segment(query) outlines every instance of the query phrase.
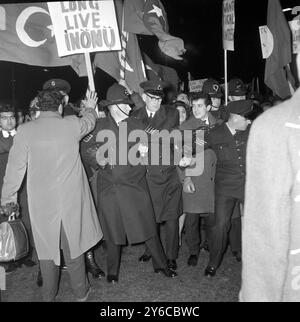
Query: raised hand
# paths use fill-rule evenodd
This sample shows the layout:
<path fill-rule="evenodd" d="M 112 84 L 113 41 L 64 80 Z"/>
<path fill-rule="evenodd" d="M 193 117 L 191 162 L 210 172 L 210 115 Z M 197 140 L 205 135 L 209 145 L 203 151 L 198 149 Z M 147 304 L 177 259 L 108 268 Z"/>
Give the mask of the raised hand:
<path fill-rule="evenodd" d="M 86 93 L 85 99 L 81 101 L 84 108 L 91 108 L 95 109 L 96 108 L 98 99 L 97 94 L 95 91 L 91 91 L 88 89 Z"/>

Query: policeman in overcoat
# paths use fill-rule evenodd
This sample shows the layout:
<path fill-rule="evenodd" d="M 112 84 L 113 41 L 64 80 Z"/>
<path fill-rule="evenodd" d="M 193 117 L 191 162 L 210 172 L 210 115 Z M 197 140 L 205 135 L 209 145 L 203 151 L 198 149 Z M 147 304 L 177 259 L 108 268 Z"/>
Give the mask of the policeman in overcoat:
<path fill-rule="evenodd" d="M 228 238 L 228 233 L 230 229 L 233 210 L 237 203 L 243 203 L 244 197 L 245 175 L 245 167 L 246 147 L 249 130 L 249 125 L 251 122 L 248 118 L 252 110 L 252 102 L 244 100 L 233 102 L 227 106 L 229 117 L 228 121 L 215 128 L 207 137 L 208 145 L 213 149 L 217 156 L 216 172 L 215 179 L 215 215 L 209 217 L 209 251 L 210 249 L 209 263 L 205 271 L 205 275 L 210 276 L 214 276 L 220 264 L 227 246 Z"/>
<path fill-rule="evenodd" d="M 95 130 L 91 134 L 91 139 L 82 145 L 82 154 L 93 167 L 98 169 L 97 184 L 97 200 L 99 217 L 107 247 L 107 281 L 113 283 L 118 282 L 121 249 L 121 245 L 138 243 L 145 242 L 151 254 L 155 272 L 161 272 L 168 277 L 175 277 L 176 273 L 167 267 L 167 261 L 157 233 L 154 214 L 146 179 L 146 168 L 143 164 L 133 165 L 128 158 L 124 163 L 124 153 L 128 156 L 128 152 L 137 142 L 126 142 L 128 134 L 137 129 L 143 130 L 145 126 L 137 118 L 129 116 L 133 102 L 126 94 L 126 88 L 119 84 L 115 84 L 107 91 L 107 99 L 100 102 L 100 107 L 108 108 L 109 112 L 106 118 L 98 119 Z M 147 148 L 146 144 L 137 146 L 140 152 L 140 146 Z M 123 152 L 123 162 L 120 156 Z"/>
<path fill-rule="evenodd" d="M 179 238 L 178 229 L 179 231 L 179 223 L 178 219 L 182 212 L 182 188 L 177 171 L 176 166 L 172 164 L 172 159 L 169 165 L 162 165 L 162 154 L 159 155 L 160 160 L 159 165 L 151 165 L 151 161 L 147 168 L 147 180 L 154 209 L 157 224 L 165 223 L 166 229 L 166 238 L 165 251 L 168 261 L 168 267 L 174 270 L 178 269 L 176 261 L 178 256 Z M 133 115 L 152 128 L 160 131 L 165 130 L 171 131 L 179 126 L 179 114 L 177 110 L 167 105 L 161 105 L 164 94 L 163 89 L 168 85 L 164 82 L 160 81 L 147 81 L 140 84 L 140 86 L 143 90 L 142 98 L 146 103 L 144 107 L 134 112 Z M 149 261 L 149 252 L 146 251 L 140 258 L 140 261 Z M 171 151 L 171 160 L 172 158 L 172 148 Z"/>

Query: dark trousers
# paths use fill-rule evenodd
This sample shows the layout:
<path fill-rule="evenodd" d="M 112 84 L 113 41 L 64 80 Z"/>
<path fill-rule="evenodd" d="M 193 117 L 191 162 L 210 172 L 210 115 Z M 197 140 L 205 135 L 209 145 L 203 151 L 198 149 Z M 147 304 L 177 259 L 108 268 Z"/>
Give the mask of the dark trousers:
<path fill-rule="evenodd" d="M 26 185 L 26 180 L 24 180 L 20 189 L 19 194 L 19 200 L 21 216 L 23 222 L 27 231 L 28 235 L 30 250 L 28 257 L 34 261 L 37 261 L 37 257 L 32 231 L 30 218 L 29 214 L 28 203 Z"/>
<path fill-rule="evenodd" d="M 176 260 L 178 256 L 179 244 L 179 222 L 178 217 L 177 219 L 165 221 L 163 224 L 165 227 L 165 246 L 164 248 L 167 259 L 172 260 Z M 157 224 L 158 236 L 161 236 L 160 231 L 161 226 L 162 224 Z M 146 255 L 150 255 L 151 253 L 146 244 L 145 253 Z M 162 244 L 163 244 L 162 240 L 160 237 L 161 243 Z"/>
<path fill-rule="evenodd" d="M 66 235 L 62 225 L 61 228 L 61 247 L 67 267 L 70 278 L 71 286 L 75 295 L 79 299 L 85 297 L 89 287 L 86 274 L 85 267 L 85 261 L 84 254 L 76 258 L 72 259 L 70 255 L 70 251 Z M 54 260 L 40 260 L 40 266 L 43 279 L 43 286 L 42 290 L 43 294 L 43 300 L 46 302 L 53 302 L 57 293 L 58 289 L 59 273 L 59 266 L 55 265 Z"/>
<path fill-rule="evenodd" d="M 166 258 L 158 236 L 156 235 L 145 242 L 146 248 L 148 249 L 152 257 L 152 261 L 154 269 L 166 268 L 167 264 Z M 118 277 L 120 264 L 121 254 L 121 245 L 117 245 L 110 241 L 106 239 L 107 253 L 107 275 L 117 275 Z"/>
<path fill-rule="evenodd" d="M 199 254 L 200 249 L 201 245 L 205 240 L 206 236 L 206 225 L 202 225 L 202 222 L 206 223 L 207 219 L 207 217 L 203 217 L 198 213 L 186 213 L 185 224 L 185 239 L 189 250 L 189 254 L 198 256 Z"/>
<path fill-rule="evenodd" d="M 232 197 L 220 195 L 216 195 L 215 202 L 215 214 L 208 217 L 208 232 L 209 250 L 210 254 L 209 259 L 209 265 L 210 265 L 216 268 L 220 265 L 223 256 L 227 246 L 229 233 L 232 224 L 231 221 L 234 209 L 241 200 Z M 234 244 L 238 244 L 237 239 L 241 237 L 241 232 L 237 233 L 237 230 L 240 230 L 241 226 L 239 224 L 240 217 L 233 220 L 233 224 L 232 237 L 237 238 L 233 242 Z"/>

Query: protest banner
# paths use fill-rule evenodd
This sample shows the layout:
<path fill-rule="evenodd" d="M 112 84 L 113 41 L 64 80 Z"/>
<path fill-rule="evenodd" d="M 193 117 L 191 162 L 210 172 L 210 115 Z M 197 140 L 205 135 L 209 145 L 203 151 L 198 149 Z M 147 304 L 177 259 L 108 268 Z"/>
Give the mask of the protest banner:
<path fill-rule="evenodd" d="M 223 0 L 223 21 L 222 25 L 223 29 L 223 38 L 224 60 L 224 68 L 225 90 L 225 105 L 229 104 L 228 103 L 228 76 L 227 55 L 227 51 L 234 51 L 234 41 L 235 19 L 235 4 L 234 0 Z"/>
<path fill-rule="evenodd" d="M 234 0 L 224 0 L 223 3 L 223 49 L 226 50 L 234 51 L 234 40 L 235 20 L 235 4 Z"/>
<path fill-rule="evenodd" d="M 86 59 L 86 63 L 89 80 L 90 89 L 94 91 L 94 86 L 92 70 L 89 53 L 93 52 L 121 50 L 121 46 L 119 33 L 114 4 L 113 0 L 102 0 L 98 1 L 74 1 L 48 2 L 48 6 L 53 26 L 59 56 L 64 56 L 83 53 Z"/>
<path fill-rule="evenodd" d="M 269 26 L 264 25 L 259 27 L 259 31 L 261 44 L 262 55 L 263 59 L 264 59 L 268 58 L 271 54 L 273 50 L 274 46 L 274 41 L 273 36 L 268 27 Z"/>
<path fill-rule="evenodd" d="M 293 21 L 289 21 L 289 24 L 292 32 L 293 50 L 293 54 L 297 54 L 300 50 L 300 25 L 298 20 L 291 20 Z"/>
<path fill-rule="evenodd" d="M 204 82 L 208 79 L 206 77 L 205 79 L 193 80 L 189 81 L 189 91 L 192 92 L 198 92 L 202 91 L 203 86 Z"/>

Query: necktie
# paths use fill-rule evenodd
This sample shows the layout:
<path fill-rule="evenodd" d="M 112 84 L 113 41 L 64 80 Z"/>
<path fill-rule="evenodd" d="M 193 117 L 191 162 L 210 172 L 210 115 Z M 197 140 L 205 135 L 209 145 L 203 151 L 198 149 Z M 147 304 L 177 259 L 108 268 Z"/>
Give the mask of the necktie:
<path fill-rule="evenodd" d="M 153 118 L 153 113 L 150 113 L 149 119 L 152 120 Z"/>

